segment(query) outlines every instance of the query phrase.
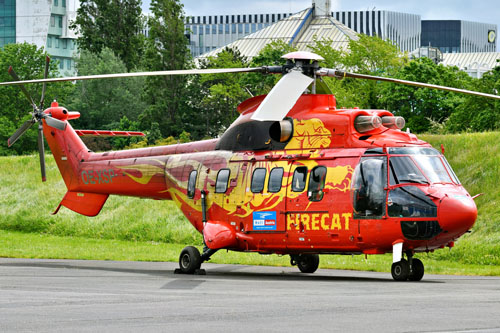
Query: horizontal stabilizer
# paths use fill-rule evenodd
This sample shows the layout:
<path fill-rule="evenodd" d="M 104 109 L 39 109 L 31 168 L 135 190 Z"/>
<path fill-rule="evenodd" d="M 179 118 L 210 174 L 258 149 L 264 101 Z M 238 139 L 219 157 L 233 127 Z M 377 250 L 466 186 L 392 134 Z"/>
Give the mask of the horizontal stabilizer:
<path fill-rule="evenodd" d="M 65 207 L 78 213 L 83 215 L 92 217 L 98 215 L 100 211 L 105 203 L 109 195 L 107 194 L 86 193 L 82 192 L 76 192 L 68 191 L 59 205 L 56 209 L 52 214 L 55 215 L 59 210 L 61 206 L 65 206 Z"/>
<path fill-rule="evenodd" d="M 75 130 L 77 134 L 81 137 L 84 136 L 89 137 L 87 136 L 96 137 L 120 137 L 141 136 L 145 136 L 145 134 L 141 132 L 123 131 L 117 131 L 97 130 Z"/>

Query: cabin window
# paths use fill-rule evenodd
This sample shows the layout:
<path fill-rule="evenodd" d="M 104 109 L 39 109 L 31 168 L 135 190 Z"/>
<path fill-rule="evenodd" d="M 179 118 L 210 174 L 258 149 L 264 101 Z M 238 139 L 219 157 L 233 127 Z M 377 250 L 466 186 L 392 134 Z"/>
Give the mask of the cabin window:
<path fill-rule="evenodd" d="M 319 166 L 312 169 L 310 174 L 308 190 L 308 197 L 310 201 L 318 201 L 322 200 L 324 194 L 323 189 L 324 189 L 327 169 L 323 166 Z"/>
<path fill-rule="evenodd" d="M 218 193 L 225 193 L 227 189 L 230 172 L 230 170 L 228 169 L 221 169 L 218 173 L 216 181 L 215 192 Z"/>
<path fill-rule="evenodd" d="M 264 188 L 264 184 L 266 176 L 266 169 L 264 168 L 258 168 L 254 170 L 252 177 L 251 187 L 251 191 L 254 193 L 258 193 L 262 192 Z"/>
<path fill-rule="evenodd" d="M 198 171 L 194 170 L 190 172 L 187 189 L 187 194 L 188 198 L 193 198 L 195 194 L 196 180 L 197 176 L 197 172 Z"/>
<path fill-rule="evenodd" d="M 363 157 L 354 172 L 352 187 L 354 212 L 354 217 L 362 218 L 365 217 L 370 218 L 384 216 L 384 210 L 386 195 L 385 187 L 387 182 L 386 177 L 387 173 L 385 157 Z"/>
<path fill-rule="evenodd" d="M 282 185 L 282 181 L 284 170 L 284 169 L 280 167 L 278 168 L 273 168 L 270 173 L 268 187 L 268 192 L 273 193 L 279 192 L 281 189 Z"/>
<path fill-rule="evenodd" d="M 294 172 L 292 183 L 292 191 L 295 192 L 301 192 L 305 189 L 307 173 L 308 171 L 307 167 L 297 167 Z"/>

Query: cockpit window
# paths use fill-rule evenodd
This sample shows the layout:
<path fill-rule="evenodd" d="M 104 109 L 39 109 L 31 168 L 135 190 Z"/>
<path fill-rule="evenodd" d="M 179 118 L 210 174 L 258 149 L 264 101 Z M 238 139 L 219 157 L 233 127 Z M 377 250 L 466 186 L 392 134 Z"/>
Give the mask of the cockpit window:
<path fill-rule="evenodd" d="M 388 149 L 390 154 L 399 155 L 440 155 L 436 149 L 432 148 L 410 147 L 393 147 Z"/>
<path fill-rule="evenodd" d="M 392 155 L 409 155 L 407 156 L 390 156 L 390 184 L 395 185 L 409 183 L 419 183 L 423 184 L 436 183 L 453 183 L 460 184 L 458 179 L 442 154 L 439 153 L 436 149 L 427 147 L 392 147 L 387 150 Z"/>
<path fill-rule="evenodd" d="M 386 196 L 385 188 L 387 183 L 386 177 L 387 173 L 386 162 L 386 157 L 363 157 L 354 172 L 352 187 L 353 192 L 354 217 L 362 218 L 371 217 L 380 217 L 384 215 L 384 211 Z"/>
<path fill-rule="evenodd" d="M 461 183 L 451 167 L 448 162 L 444 156 L 442 156 L 442 158 L 447 169 L 449 174 L 450 174 L 456 184 L 461 184 Z"/>
<path fill-rule="evenodd" d="M 394 157 L 390 157 L 390 185 L 394 185 L 408 183 L 415 183 L 428 184 L 427 180 L 418 168 L 410 157 L 404 156 L 396 156 Z"/>
<path fill-rule="evenodd" d="M 414 155 L 412 156 L 417 163 L 419 165 L 423 172 L 432 183 L 452 183 L 452 182 L 439 156 Z"/>

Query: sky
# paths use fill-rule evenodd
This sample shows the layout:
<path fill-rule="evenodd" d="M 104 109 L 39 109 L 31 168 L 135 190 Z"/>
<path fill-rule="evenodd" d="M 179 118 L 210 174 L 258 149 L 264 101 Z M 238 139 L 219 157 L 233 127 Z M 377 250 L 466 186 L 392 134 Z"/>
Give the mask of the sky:
<path fill-rule="evenodd" d="M 485 23 L 493 23 L 500 27 L 500 2 L 496 0 L 332 0 L 332 11 L 362 10 L 373 9 L 394 11 L 415 14 L 419 14 L 423 20 L 439 19 L 444 20 L 464 20 Z M 248 1 L 228 0 L 181 0 L 187 16 L 242 14 L 281 13 L 285 12 L 294 13 L 311 6 L 312 0 L 252 0 Z M 148 11 L 150 0 L 143 0 L 143 10 Z M 500 48 L 500 44 L 497 40 L 497 48 Z"/>

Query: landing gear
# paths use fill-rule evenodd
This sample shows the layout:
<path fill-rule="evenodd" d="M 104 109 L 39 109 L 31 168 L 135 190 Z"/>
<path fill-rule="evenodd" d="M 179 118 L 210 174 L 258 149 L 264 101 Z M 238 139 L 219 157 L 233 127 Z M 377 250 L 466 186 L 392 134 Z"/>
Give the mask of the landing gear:
<path fill-rule="evenodd" d="M 401 261 L 393 263 L 391 269 L 391 274 L 394 280 L 399 281 L 405 281 L 408 279 L 410 272 L 410 267 L 408 263 L 405 259 L 401 259 Z"/>
<path fill-rule="evenodd" d="M 424 266 L 421 260 L 413 257 L 413 253 L 409 252 L 407 254 L 408 260 L 402 259 L 398 262 L 393 263 L 391 269 L 391 274 L 394 280 L 399 281 L 407 281 L 405 280 L 414 281 L 419 281 L 423 278 L 424 274 Z"/>
<path fill-rule="evenodd" d="M 186 274 L 193 274 L 198 269 L 200 269 L 202 261 L 200 253 L 198 249 L 192 246 L 187 246 L 182 250 L 179 258 L 179 262 L 180 272 Z"/>
<path fill-rule="evenodd" d="M 424 274 L 424 266 L 421 260 L 414 258 L 411 262 L 411 267 L 410 274 L 408 278 L 411 281 L 419 281 L 423 278 Z"/>
<path fill-rule="evenodd" d="M 301 254 L 299 255 L 291 255 L 291 257 L 290 262 L 292 266 L 297 265 L 299 269 L 302 273 L 314 273 L 317 269 L 319 265 L 319 255 L 315 254 Z"/>
<path fill-rule="evenodd" d="M 195 247 L 191 246 L 186 246 L 181 252 L 179 259 L 179 268 L 174 271 L 174 273 L 179 274 L 193 274 L 204 275 L 206 274 L 204 270 L 200 268 L 202 263 L 209 260 L 212 255 L 218 251 L 216 250 L 212 250 L 205 246 L 204 249 L 203 254 L 200 254 L 199 250 Z"/>

